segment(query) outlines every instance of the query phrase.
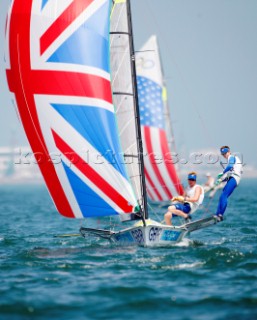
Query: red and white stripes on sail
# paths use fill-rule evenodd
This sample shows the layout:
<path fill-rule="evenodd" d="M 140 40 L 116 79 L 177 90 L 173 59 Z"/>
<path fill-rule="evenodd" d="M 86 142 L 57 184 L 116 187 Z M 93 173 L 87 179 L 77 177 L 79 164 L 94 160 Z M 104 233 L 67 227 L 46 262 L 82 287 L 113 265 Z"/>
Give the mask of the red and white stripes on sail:
<path fill-rule="evenodd" d="M 146 182 L 148 195 L 151 200 L 156 201 L 163 201 L 171 199 L 174 194 L 183 194 L 183 188 L 179 179 L 172 157 L 172 151 L 169 147 L 168 142 L 165 124 L 165 119 L 164 115 L 165 111 L 162 93 L 164 86 L 158 47 L 156 37 L 152 36 L 137 54 L 136 58 L 137 64 L 137 77 L 140 113 L 140 118 L 144 152 L 144 159 Z"/>
<path fill-rule="evenodd" d="M 149 196 L 151 200 L 158 201 L 162 201 L 171 199 L 173 195 L 177 193 L 182 194 L 183 190 L 179 179 L 176 173 L 174 164 L 173 163 L 172 155 L 169 149 L 165 131 L 152 127 L 142 126 L 142 134 L 144 149 L 144 154 L 145 174 L 146 178 L 147 190 Z"/>

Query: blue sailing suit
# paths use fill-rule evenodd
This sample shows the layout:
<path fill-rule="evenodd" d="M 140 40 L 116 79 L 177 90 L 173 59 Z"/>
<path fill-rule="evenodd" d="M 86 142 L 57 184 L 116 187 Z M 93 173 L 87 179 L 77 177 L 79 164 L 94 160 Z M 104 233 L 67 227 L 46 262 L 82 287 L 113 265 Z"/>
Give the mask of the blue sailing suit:
<path fill-rule="evenodd" d="M 236 188 L 240 181 L 242 170 L 242 166 L 241 161 L 237 156 L 231 155 L 230 155 L 228 159 L 228 164 L 226 168 L 224 169 L 223 174 L 227 174 L 227 182 L 225 186 L 219 199 L 219 203 L 217 208 L 216 215 L 221 215 L 223 216 L 227 206 L 228 200 L 228 199 L 233 192 L 235 188 Z"/>

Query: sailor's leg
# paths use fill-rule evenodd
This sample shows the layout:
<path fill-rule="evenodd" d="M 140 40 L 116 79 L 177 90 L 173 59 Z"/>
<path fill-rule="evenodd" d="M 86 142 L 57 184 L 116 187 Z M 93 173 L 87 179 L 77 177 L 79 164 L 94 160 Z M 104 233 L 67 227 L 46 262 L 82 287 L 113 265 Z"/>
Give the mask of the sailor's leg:
<path fill-rule="evenodd" d="M 177 209 L 176 206 L 172 205 L 174 206 L 169 206 L 168 208 L 168 212 L 164 215 L 165 221 L 166 224 L 168 225 L 172 225 L 172 218 L 173 214 L 179 216 L 184 217 L 182 218 L 187 218 L 188 215 L 181 210 Z"/>
<path fill-rule="evenodd" d="M 187 218 L 188 216 L 189 215 L 183 212 L 184 211 L 178 210 L 176 209 L 174 213 L 175 215 L 180 216 L 184 218 Z"/>
<path fill-rule="evenodd" d="M 236 187 L 237 185 L 236 181 L 233 177 L 229 179 L 229 180 L 225 186 L 219 200 L 219 202 L 216 214 L 218 215 L 219 214 L 223 215 L 225 211 L 227 206 L 228 198 L 232 193 Z"/>
<path fill-rule="evenodd" d="M 173 212 L 174 212 L 175 209 L 176 211 L 176 207 L 174 206 L 170 206 L 169 205 L 168 210 L 164 216 L 165 220 L 165 223 L 168 225 L 172 225 L 171 221 Z"/>

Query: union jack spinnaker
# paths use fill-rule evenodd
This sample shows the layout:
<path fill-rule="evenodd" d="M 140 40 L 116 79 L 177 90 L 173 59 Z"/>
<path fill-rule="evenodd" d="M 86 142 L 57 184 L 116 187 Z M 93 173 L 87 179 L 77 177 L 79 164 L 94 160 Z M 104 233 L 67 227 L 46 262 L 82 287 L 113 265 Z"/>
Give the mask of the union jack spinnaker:
<path fill-rule="evenodd" d="M 67 1 L 45 0 L 13 0 L 8 16 L 6 35 L 7 42 L 6 51 L 7 66 L 6 71 L 8 84 L 29 142 L 34 153 L 48 189 L 59 212 L 66 217 L 78 218 L 131 213 L 138 204 L 142 205 L 142 177 L 138 163 L 127 167 L 124 158 L 124 152 L 135 156 L 139 155 L 137 143 L 129 141 L 125 143 L 121 127 L 128 117 L 123 115 L 128 111 L 133 130 L 130 136 L 134 140 L 136 129 L 134 114 L 134 88 L 132 84 L 132 76 L 125 80 L 118 75 L 124 70 L 126 61 L 123 65 L 116 60 L 123 54 L 123 60 L 130 58 L 129 54 L 128 35 L 116 36 L 121 32 L 128 29 L 127 12 L 128 7 L 125 0 L 115 2 L 107 0 L 79 0 Z M 125 48 L 128 53 L 126 57 L 120 50 Z M 132 68 L 129 64 L 126 68 Z"/>

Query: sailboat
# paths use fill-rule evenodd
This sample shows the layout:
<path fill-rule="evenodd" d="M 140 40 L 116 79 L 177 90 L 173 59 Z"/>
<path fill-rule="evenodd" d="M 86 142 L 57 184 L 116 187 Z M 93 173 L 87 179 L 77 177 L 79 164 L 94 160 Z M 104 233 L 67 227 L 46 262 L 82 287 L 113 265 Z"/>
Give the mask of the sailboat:
<path fill-rule="evenodd" d="M 211 217 L 200 222 L 194 222 L 177 227 L 163 225 L 148 218 L 146 187 L 144 173 L 143 153 L 138 104 L 131 18 L 130 0 L 86 0 L 60 1 L 52 0 L 13 0 L 7 20 L 6 31 L 7 44 L 6 49 L 6 75 L 13 102 L 17 107 L 23 127 L 50 194 L 58 212 L 65 217 L 78 219 L 93 218 L 99 219 L 106 216 L 119 216 L 124 223 L 132 220 L 133 225 L 119 231 L 81 227 L 80 232 L 83 237 L 91 234 L 107 239 L 115 243 L 127 243 L 150 247 L 172 245 L 182 240 L 187 233 L 216 222 Z"/>
<path fill-rule="evenodd" d="M 162 67 L 157 38 L 154 34 L 148 40 L 136 54 L 136 61 L 137 79 L 139 98 L 140 115 L 143 144 L 144 150 L 146 154 L 144 158 L 145 167 L 146 185 L 148 197 L 152 202 L 165 203 L 171 199 L 175 194 L 182 195 L 184 191 L 179 177 L 177 168 L 172 157 L 172 152 L 176 153 L 174 138 L 170 119 L 166 87 Z"/>

